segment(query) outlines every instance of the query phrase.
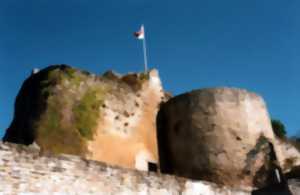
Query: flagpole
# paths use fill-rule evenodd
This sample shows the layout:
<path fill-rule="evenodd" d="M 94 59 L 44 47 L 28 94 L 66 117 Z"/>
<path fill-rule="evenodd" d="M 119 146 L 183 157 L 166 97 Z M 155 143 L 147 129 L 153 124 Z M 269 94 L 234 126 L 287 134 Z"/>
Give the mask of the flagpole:
<path fill-rule="evenodd" d="M 146 42 L 146 38 L 145 34 L 146 36 L 144 25 L 142 25 L 143 27 L 144 32 L 143 45 L 144 60 L 144 68 L 146 74 L 148 71 L 147 57 Z"/>

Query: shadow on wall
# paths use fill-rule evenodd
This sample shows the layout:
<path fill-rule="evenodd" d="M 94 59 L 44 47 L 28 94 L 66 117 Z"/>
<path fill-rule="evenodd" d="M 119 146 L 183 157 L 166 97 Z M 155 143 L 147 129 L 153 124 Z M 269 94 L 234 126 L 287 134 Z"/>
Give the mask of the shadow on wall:
<path fill-rule="evenodd" d="M 160 109 L 160 110 L 157 115 L 156 122 L 157 120 L 157 141 L 158 145 L 159 161 L 159 168 L 161 172 L 161 173 L 174 174 L 174 169 L 173 171 L 172 163 L 167 163 L 172 161 L 172 159 L 170 159 L 170 151 L 168 147 L 169 147 L 169 142 L 168 137 L 165 130 L 169 128 L 166 126 L 170 123 L 167 122 L 166 114 L 164 113 L 164 109 Z M 160 107 L 163 107 L 164 105 L 165 104 L 161 104 Z"/>
<path fill-rule="evenodd" d="M 10 125 L 8 129 L 4 132 L 5 134 L 2 138 L 3 141 L 11 142 L 13 143 L 29 145 L 32 144 L 35 139 L 34 125 L 33 121 L 38 118 L 39 118 L 41 113 L 46 109 L 46 100 L 42 94 L 41 81 L 47 80 L 49 72 L 56 69 L 61 69 L 63 70 L 69 68 L 65 65 L 56 65 L 54 66 L 50 66 L 44 69 L 37 74 L 26 79 L 23 84 L 16 98 L 14 109 L 14 115 L 13 120 Z"/>

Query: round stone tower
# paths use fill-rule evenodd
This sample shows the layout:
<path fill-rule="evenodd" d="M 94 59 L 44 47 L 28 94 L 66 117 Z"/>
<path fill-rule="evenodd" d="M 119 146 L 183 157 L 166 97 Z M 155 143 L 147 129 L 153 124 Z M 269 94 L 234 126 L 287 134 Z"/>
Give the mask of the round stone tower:
<path fill-rule="evenodd" d="M 158 137 L 159 146 L 160 166 L 162 172 L 171 173 L 190 178 L 206 180 L 221 184 L 228 185 L 235 187 L 243 187 L 248 188 L 265 186 L 269 182 L 276 168 L 276 156 L 272 145 L 274 137 L 268 113 L 263 99 L 259 96 L 241 89 L 227 88 L 214 88 L 208 89 L 196 90 L 173 98 L 162 105 L 157 117 Z"/>

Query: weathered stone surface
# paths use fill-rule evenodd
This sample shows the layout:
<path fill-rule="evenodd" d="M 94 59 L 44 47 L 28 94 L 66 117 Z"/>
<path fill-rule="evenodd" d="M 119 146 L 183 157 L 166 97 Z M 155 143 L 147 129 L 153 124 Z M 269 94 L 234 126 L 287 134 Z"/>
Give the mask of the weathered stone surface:
<path fill-rule="evenodd" d="M 293 144 L 297 143 L 293 140 L 275 138 L 275 143 L 276 147 L 280 149 L 277 154 L 281 166 L 284 173 L 285 172 L 286 173 L 290 171 L 294 168 L 296 167 L 300 167 L 300 153 L 299 149 L 297 149 Z"/>
<path fill-rule="evenodd" d="M 172 173 L 194 179 L 201 179 L 225 185 L 245 188 L 260 187 L 267 185 L 273 177 L 276 166 L 276 157 L 273 147 L 274 136 L 266 107 L 262 98 L 255 94 L 244 90 L 229 88 L 216 88 L 210 89 L 197 90 L 172 98 L 162 106 L 157 118 L 160 163 L 162 172 Z"/>
<path fill-rule="evenodd" d="M 59 154 L 64 153 L 78 155 L 89 159 L 103 161 L 115 165 L 146 170 L 149 161 L 157 163 L 156 127 L 155 122 L 158 105 L 163 101 L 165 97 L 157 70 L 153 70 L 148 73 L 133 73 L 122 76 L 108 71 L 102 77 L 64 65 L 58 65 L 49 67 L 33 74 L 25 81 L 16 99 L 14 118 L 3 139 L 5 141 L 29 145 L 35 142 L 42 152 Z"/>
<path fill-rule="evenodd" d="M 109 195 L 165 195 L 250 195 L 250 192 L 226 187 L 221 187 L 213 183 L 201 181 L 195 181 L 168 175 L 158 174 L 132 170 L 109 166 L 103 163 L 85 160 L 77 156 L 68 155 L 58 156 L 41 156 L 38 150 L 34 150 L 22 145 L 8 144 L 4 144 L 0 141 L 0 195 L 30 194 L 86 194 Z"/>

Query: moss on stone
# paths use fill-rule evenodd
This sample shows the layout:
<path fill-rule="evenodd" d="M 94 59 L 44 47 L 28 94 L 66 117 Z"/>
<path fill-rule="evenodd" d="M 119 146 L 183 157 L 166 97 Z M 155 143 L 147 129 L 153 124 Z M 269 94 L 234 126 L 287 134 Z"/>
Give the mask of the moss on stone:
<path fill-rule="evenodd" d="M 18 108 L 21 109 L 28 108 L 36 111 L 38 113 L 35 116 L 27 119 L 25 113 L 19 120 L 23 121 L 26 119 L 28 123 L 23 129 L 27 128 L 31 136 L 25 144 L 31 144 L 33 140 L 38 144 L 43 152 L 58 154 L 64 153 L 78 155 L 85 157 L 88 155 L 88 151 L 87 144 L 89 140 L 93 139 L 100 115 L 100 109 L 103 103 L 106 93 L 109 93 L 110 85 L 103 82 L 87 72 L 82 71 L 65 65 L 59 65 L 47 68 L 32 76 L 27 83 L 30 81 L 30 85 L 26 84 L 26 96 L 22 94 L 23 97 L 29 97 L 27 91 L 33 91 L 32 86 L 36 89 L 36 93 L 31 93 L 33 97 L 28 98 L 28 101 L 24 102 L 25 106 Z M 22 134 L 14 130 L 14 135 L 21 136 L 14 142 L 23 143 L 24 138 Z M 28 107 L 27 102 L 34 102 Z M 19 122 L 22 126 L 23 122 Z"/>
<path fill-rule="evenodd" d="M 127 84 L 129 86 L 135 91 L 137 91 L 141 89 L 144 83 L 145 82 L 149 80 L 150 78 L 150 77 L 149 73 L 137 73 L 139 74 L 133 73 L 135 74 L 129 74 L 122 77 L 121 80 Z"/>
<path fill-rule="evenodd" d="M 48 106 L 46 111 L 41 118 L 37 125 L 37 137 L 36 141 L 41 147 L 44 151 L 54 153 L 54 154 L 65 153 L 79 155 L 85 154 L 86 148 L 85 143 L 81 136 L 75 128 L 70 124 L 62 124 L 62 117 L 61 108 L 63 105 L 63 101 L 56 96 L 53 96 L 48 99 Z"/>
<path fill-rule="evenodd" d="M 142 81 L 146 81 L 150 79 L 150 77 L 149 72 L 145 72 L 147 73 L 140 73 L 139 76 L 139 80 Z"/>
<path fill-rule="evenodd" d="M 40 84 L 41 92 L 43 96 L 49 96 L 53 87 L 54 86 L 61 81 L 61 74 L 59 69 L 53 69 L 55 70 L 50 70 L 46 79 L 41 81 Z"/>
<path fill-rule="evenodd" d="M 78 87 L 83 80 L 84 82 L 84 80 L 87 75 L 80 72 L 73 68 L 68 68 L 63 72 L 65 73 L 64 80 L 68 80 L 70 83 L 76 87 Z"/>
<path fill-rule="evenodd" d="M 80 86 L 78 85 L 85 79 L 86 75 L 75 69 L 70 67 L 64 67 L 64 69 L 56 69 L 49 71 L 47 80 L 42 81 L 41 83 L 43 88 L 45 88 L 45 86 L 53 86 L 57 84 L 63 84 L 65 80 L 76 86 Z"/>
<path fill-rule="evenodd" d="M 63 153 L 82 155 L 86 153 L 86 139 L 92 139 L 93 129 L 96 127 L 99 114 L 99 108 L 102 100 L 99 96 L 101 93 L 100 87 L 91 89 L 79 89 L 80 83 L 85 81 L 88 79 L 86 75 L 75 69 L 70 67 L 65 67 L 62 69 L 55 69 L 48 72 L 47 78 L 41 82 L 41 94 L 47 97 L 47 107 L 41 118 L 38 122 L 36 131 L 38 144 L 43 148 L 48 149 L 45 151 L 51 152 L 56 154 Z M 75 96 L 71 93 L 71 88 L 76 89 L 77 94 L 80 98 L 79 103 Z M 63 118 L 69 118 L 73 121 L 64 120 L 63 122 Z M 61 90 L 57 90 L 59 87 Z"/>
<path fill-rule="evenodd" d="M 90 140 L 93 138 L 94 130 L 95 129 L 97 125 L 97 121 L 99 117 L 100 111 L 100 106 L 101 106 L 103 102 L 104 90 L 98 87 L 93 89 L 88 89 L 81 99 L 78 104 L 74 106 L 73 111 L 75 119 L 75 126 L 78 130 L 81 135 L 82 136 Z"/>

